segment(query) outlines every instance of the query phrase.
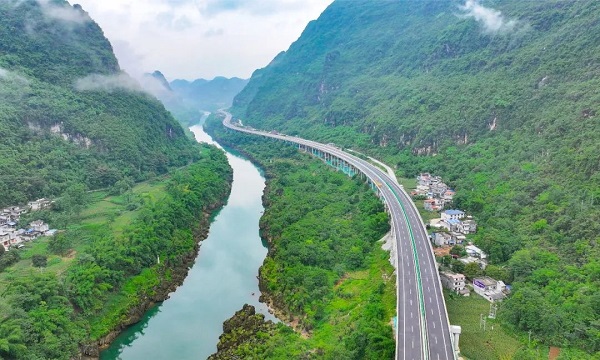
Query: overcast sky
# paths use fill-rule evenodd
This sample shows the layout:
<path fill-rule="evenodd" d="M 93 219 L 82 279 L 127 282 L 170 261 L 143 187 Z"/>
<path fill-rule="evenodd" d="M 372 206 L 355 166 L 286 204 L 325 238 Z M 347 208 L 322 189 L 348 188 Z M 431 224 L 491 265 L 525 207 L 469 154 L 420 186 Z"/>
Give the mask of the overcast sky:
<path fill-rule="evenodd" d="M 71 4 L 79 3 L 102 28 L 106 36 L 111 42 L 122 68 L 134 76 L 156 70 L 162 71 L 169 81 L 178 78 L 193 79 L 200 78 L 211 79 L 216 76 L 249 78 L 254 69 L 265 67 L 280 51 L 286 50 L 299 36 L 310 20 L 316 19 L 333 0 L 70 0 Z"/>

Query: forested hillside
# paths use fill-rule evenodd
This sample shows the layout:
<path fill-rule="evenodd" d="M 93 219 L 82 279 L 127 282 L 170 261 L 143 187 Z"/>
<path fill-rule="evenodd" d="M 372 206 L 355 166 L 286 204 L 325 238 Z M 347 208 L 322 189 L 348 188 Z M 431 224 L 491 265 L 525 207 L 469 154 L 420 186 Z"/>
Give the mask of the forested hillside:
<path fill-rule="evenodd" d="M 317 20 L 309 24 L 300 38 L 287 51 L 278 55 L 266 68 L 256 71 L 246 88 L 235 98 L 233 113 L 251 127 L 280 131 L 360 149 L 396 165 L 398 174 L 411 177 L 424 170 L 444 176 L 457 191 L 455 205 L 474 214 L 482 226 L 473 240 L 490 254 L 491 263 L 507 268 L 514 292 L 499 311 L 500 316 L 517 330 L 532 331 L 533 338 L 550 345 L 578 347 L 588 352 L 600 352 L 600 207 L 600 65 L 600 3 L 593 1 L 425 1 L 336 0 Z"/>
<path fill-rule="evenodd" d="M 90 189 L 107 187 L 126 177 L 135 182 L 165 172 L 170 168 L 188 164 L 199 157 L 193 142 L 186 137 L 182 128 L 156 99 L 143 93 L 137 83 L 121 72 L 111 46 L 96 23 L 77 5 L 72 7 L 65 1 L 4 0 L 0 2 L 0 138 L 0 205 L 16 205 L 35 198 L 59 195 L 72 184 L 82 183 Z"/>

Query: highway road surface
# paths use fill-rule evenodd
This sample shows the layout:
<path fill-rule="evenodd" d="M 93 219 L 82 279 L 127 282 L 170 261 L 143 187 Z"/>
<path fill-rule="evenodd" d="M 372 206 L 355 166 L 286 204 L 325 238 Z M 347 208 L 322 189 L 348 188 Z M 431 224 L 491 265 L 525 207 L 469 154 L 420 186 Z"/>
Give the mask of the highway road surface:
<path fill-rule="evenodd" d="M 328 154 L 346 162 L 368 177 L 372 183 L 376 185 L 387 206 L 391 221 L 392 230 L 395 240 L 395 248 L 397 263 L 397 308 L 396 359 L 411 359 L 455 360 L 447 313 L 438 272 L 432 248 L 422 220 L 413 202 L 401 186 L 385 172 L 368 162 L 332 146 L 295 137 L 261 131 L 233 124 L 231 114 L 221 111 L 225 118 L 223 122 L 224 126 L 235 131 L 277 139 L 296 144 Z"/>

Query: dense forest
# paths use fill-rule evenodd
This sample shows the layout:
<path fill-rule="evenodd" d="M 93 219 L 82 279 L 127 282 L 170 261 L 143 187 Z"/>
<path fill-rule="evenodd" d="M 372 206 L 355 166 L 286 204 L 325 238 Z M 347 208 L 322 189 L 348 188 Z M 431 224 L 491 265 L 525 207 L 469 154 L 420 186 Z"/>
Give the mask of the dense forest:
<path fill-rule="evenodd" d="M 600 92 L 600 41 L 599 34 L 600 4 L 596 1 L 553 0 L 540 2 L 507 0 L 483 1 L 399 1 L 337 0 L 315 21 L 309 24 L 299 39 L 263 69 L 257 70 L 244 90 L 234 100 L 234 115 L 253 127 L 287 133 L 358 149 L 394 165 L 398 174 L 408 177 L 427 171 L 443 176 L 457 191 L 455 206 L 474 214 L 481 226 L 473 241 L 488 253 L 491 263 L 507 271 L 514 293 L 499 309 L 499 316 L 517 331 L 532 331 L 532 337 L 549 345 L 578 348 L 592 354 L 600 351 L 600 193 Z"/>
<path fill-rule="evenodd" d="M 110 187 L 120 180 L 140 181 L 165 172 L 169 169 L 189 164 L 200 157 L 194 142 L 185 136 L 183 129 L 155 98 L 142 92 L 140 86 L 121 71 L 109 43 L 96 23 L 78 6 L 71 7 L 66 1 L 5 0 L 0 2 L 0 162 L 0 206 L 17 205 L 36 198 L 58 196 L 73 184 L 83 184 L 89 189 Z"/>
<path fill-rule="evenodd" d="M 268 184 L 263 198 L 265 212 L 261 219 L 261 236 L 269 243 L 269 252 L 259 272 L 259 285 L 262 292 L 261 300 L 271 304 L 280 319 L 292 324 L 297 332 L 282 324 L 266 324 L 246 307 L 224 325 L 225 334 L 221 336 L 219 350 L 214 359 L 248 358 L 267 359 L 307 358 L 334 359 L 390 359 L 394 357 L 395 345 L 390 321 L 395 314 L 395 279 L 388 255 L 378 241 L 389 229 L 388 219 L 382 204 L 369 187 L 358 178 L 352 179 L 299 152 L 294 147 L 270 140 L 223 130 L 217 117 L 211 117 L 207 123 L 208 130 L 221 142 L 241 149 L 264 168 Z"/>
<path fill-rule="evenodd" d="M 143 92 L 141 86 L 120 70 L 110 44 L 100 29 L 78 5 L 72 6 L 65 1 L 3 0 L 0 6 L 0 206 L 17 205 L 42 197 L 53 198 L 52 208 L 21 215 L 18 225 L 24 227 L 33 220 L 41 219 L 58 230 L 54 235 L 41 237 L 9 249 L 0 248 L 0 359 L 71 359 L 83 356 L 98 357 L 100 347 L 111 341 L 121 329 L 137 321 L 150 306 L 165 299 L 184 279 L 199 247 L 198 242 L 206 237 L 211 214 L 222 206 L 229 193 L 233 173 L 222 151 L 212 146 L 198 144 L 188 137 L 181 126 L 156 98 Z"/>
<path fill-rule="evenodd" d="M 30 215 L 55 224 L 59 218 L 68 217 L 69 226 L 52 237 L 39 239 L 22 250 L 14 249 L 0 256 L 0 263 L 10 260 L 0 273 L 0 290 L 3 300 L 0 310 L 0 357 L 24 359 L 70 359 L 82 353 L 91 356 L 98 356 L 99 345 L 107 343 L 124 327 L 136 321 L 152 303 L 164 300 L 185 277 L 198 249 L 198 242 L 208 233 L 209 215 L 223 204 L 230 190 L 232 172 L 222 151 L 214 147 L 206 145 L 198 162 L 176 171 L 167 178 L 127 189 L 116 188 L 110 192 L 80 193 L 76 200 L 62 210 L 47 210 Z"/>

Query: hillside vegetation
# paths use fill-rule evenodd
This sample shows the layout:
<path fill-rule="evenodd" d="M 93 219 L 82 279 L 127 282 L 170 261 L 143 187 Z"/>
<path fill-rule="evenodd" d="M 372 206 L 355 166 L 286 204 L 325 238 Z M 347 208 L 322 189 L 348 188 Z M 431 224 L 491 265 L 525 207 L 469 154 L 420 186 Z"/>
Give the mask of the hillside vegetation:
<path fill-rule="evenodd" d="M 260 222 L 261 236 L 269 245 L 269 252 L 259 271 L 259 286 L 262 293 L 261 300 L 274 308 L 278 318 L 290 323 L 297 332 L 280 323 L 276 326 L 265 324 L 260 316 L 256 319 L 261 326 L 245 321 L 249 311 L 245 308 L 224 324 L 224 333 L 220 338 L 219 351 L 209 359 L 312 359 L 393 359 L 395 351 L 391 320 L 395 315 L 395 279 L 388 255 L 378 241 L 389 229 L 388 218 L 379 199 L 359 178 L 352 179 L 284 143 L 221 129 L 219 118 L 211 117 L 206 122 L 207 129 L 221 142 L 242 149 L 263 167 L 268 181 L 263 199 L 265 210 Z"/>
<path fill-rule="evenodd" d="M 474 241 L 490 254 L 490 261 L 508 270 L 514 293 L 502 306 L 498 316 L 515 330 L 532 331 L 532 337 L 549 345 L 580 348 L 589 353 L 600 352 L 600 194 L 600 92 L 600 41 L 599 34 L 600 4 L 595 1 L 466 1 L 399 1 L 337 0 L 307 28 L 289 50 L 278 55 L 266 68 L 256 71 L 246 88 L 235 98 L 233 113 L 247 125 L 356 148 L 394 164 L 399 175 L 411 177 L 424 170 L 443 175 L 457 191 L 455 205 L 474 214 L 482 225 Z"/>
<path fill-rule="evenodd" d="M 186 137 L 182 128 L 156 99 L 141 92 L 139 86 L 120 70 L 110 44 L 100 29 L 79 6 L 72 7 L 65 1 L 4 0 L 0 2 L 0 138 L 0 206 L 20 204 L 35 198 L 59 195 L 71 185 L 82 183 L 89 189 L 108 187 L 125 178 L 138 182 L 157 174 L 164 173 L 170 168 L 186 165 L 200 157 L 194 142 Z"/>
<path fill-rule="evenodd" d="M 25 245 L 24 250 L 13 249 L 7 254 L 0 255 L 0 265 L 8 256 L 16 257 L 17 263 L 0 271 L 0 359 L 73 359 L 82 355 L 94 357 L 99 356 L 99 347 L 108 343 L 125 327 L 138 321 L 150 306 L 165 299 L 184 279 L 197 254 L 199 247 L 198 242 L 206 237 L 211 214 L 222 206 L 230 190 L 232 171 L 223 152 L 215 147 L 203 145 L 202 159 L 163 178 L 140 184 L 122 193 L 110 194 L 106 192 L 79 193 L 81 205 L 78 212 L 47 210 L 33 214 L 53 224 L 68 215 L 70 225 L 52 237 L 43 237 Z"/>

